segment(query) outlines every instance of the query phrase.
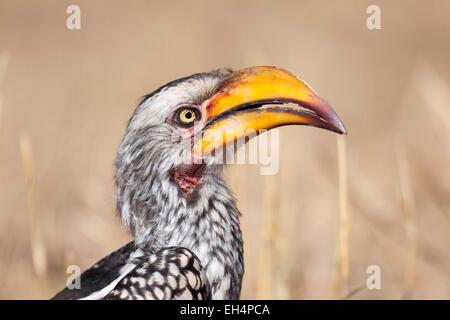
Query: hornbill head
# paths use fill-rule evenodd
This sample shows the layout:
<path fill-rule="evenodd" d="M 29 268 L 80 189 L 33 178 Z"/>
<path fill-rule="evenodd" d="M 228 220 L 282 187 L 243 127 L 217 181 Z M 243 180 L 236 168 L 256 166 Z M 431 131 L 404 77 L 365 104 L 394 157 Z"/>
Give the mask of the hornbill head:
<path fill-rule="evenodd" d="M 116 162 L 117 170 L 116 181 L 119 209 L 124 221 L 131 229 L 135 235 L 145 230 L 160 210 L 168 210 L 199 201 L 203 189 L 220 179 L 220 164 L 215 160 L 217 151 L 226 147 L 245 137 L 249 131 L 256 135 L 266 130 L 286 125 L 309 125 L 333 131 L 340 134 L 347 133 L 343 123 L 327 102 L 318 96 L 306 83 L 287 71 L 276 67 L 259 66 L 236 71 L 222 70 L 196 74 L 171 82 L 145 97 L 131 118 L 120 148 Z"/>

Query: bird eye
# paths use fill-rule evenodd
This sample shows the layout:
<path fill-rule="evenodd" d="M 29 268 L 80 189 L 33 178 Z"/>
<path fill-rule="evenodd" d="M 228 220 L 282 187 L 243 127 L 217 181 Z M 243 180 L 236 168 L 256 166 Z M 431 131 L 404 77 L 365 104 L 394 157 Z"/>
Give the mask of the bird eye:
<path fill-rule="evenodd" d="M 190 107 L 182 107 L 177 111 L 176 115 L 176 119 L 178 123 L 185 126 L 189 126 L 193 124 L 200 116 L 200 114 L 198 110 L 194 108 Z"/>

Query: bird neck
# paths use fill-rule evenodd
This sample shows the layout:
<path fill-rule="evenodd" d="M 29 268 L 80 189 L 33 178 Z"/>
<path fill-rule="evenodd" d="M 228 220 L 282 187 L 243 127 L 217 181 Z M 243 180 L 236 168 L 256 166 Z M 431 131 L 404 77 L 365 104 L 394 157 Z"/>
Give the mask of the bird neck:
<path fill-rule="evenodd" d="M 165 247 L 174 246 L 185 247 L 197 255 L 205 271 L 211 290 L 212 299 L 239 299 L 243 272 L 243 244 L 239 222 L 239 213 L 234 198 L 225 183 L 221 175 L 221 168 L 203 173 L 201 183 L 194 191 L 187 194 L 181 190 L 171 173 L 164 175 L 155 171 L 155 176 L 149 175 L 144 179 L 139 179 L 141 183 L 125 184 L 122 188 L 121 181 L 129 181 L 129 177 L 116 177 L 118 192 L 118 202 L 119 210 L 126 225 L 131 229 L 137 245 L 150 252 L 154 252 Z M 120 173 L 128 172 L 135 175 L 137 171 L 128 169 Z"/>
<path fill-rule="evenodd" d="M 204 267 L 212 292 L 212 298 L 219 299 L 238 299 L 240 293 L 243 270 L 243 244 L 239 222 L 239 213 L 234 199 L 220 175 L 211 175 L 203 178 L 202 185 L 175 209 L 169 208 L 161 217 L 155 229 L 155 235 L 159 241 L 158 246 L 179 246 L 187 248 L 196 254 Z"/>

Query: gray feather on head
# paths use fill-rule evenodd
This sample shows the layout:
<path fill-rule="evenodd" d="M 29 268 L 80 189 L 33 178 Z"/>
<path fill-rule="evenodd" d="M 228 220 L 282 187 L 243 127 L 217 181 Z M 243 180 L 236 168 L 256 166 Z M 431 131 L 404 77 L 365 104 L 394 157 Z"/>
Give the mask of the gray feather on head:
<path fill-rule="evenodd" d="M 159 216 L 163 212 L 170 212 L 175 211 L 181 206 L 189 205 L 191 209 L 195 208 L 202 209 L 201 197 L 194 195 L 188 199 L 182 196 L 171 178 L 171 170 L 176 167 L 189 162 L 191 143 L 189 139 L 179 139 L 183 134 L 183 130 L 166 121 L 180 105 L 192 104 L 199 105 L 216 93 L 232 71 L 229 69 L 221 69 L 206 73 L 199 73 L 170 82 L 145 97 L 133 114 L 129 122 L 118 152 L 116 162 L 116 189 L 118 210 L 124 223 L 132 233 L 136 239 L 146 238 L 153 232 Z M 213 165 L 203 169 L 204 181 L 200 192 L 207 193 L 207 186 L 211 184 L 221 184 L 225 187 L 220 175 L 221 165 Z"/>

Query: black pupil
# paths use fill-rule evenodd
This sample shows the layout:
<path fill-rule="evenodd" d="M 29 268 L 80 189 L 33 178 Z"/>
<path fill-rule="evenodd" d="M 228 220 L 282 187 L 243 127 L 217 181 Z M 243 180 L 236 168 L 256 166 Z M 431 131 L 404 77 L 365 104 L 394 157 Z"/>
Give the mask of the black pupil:
<path fill-rule="evenodd" d="M 185 116 L 187 119 L 191 119 L 193 115 L 191 111 L 188 111 L 185 115 Z"/>

